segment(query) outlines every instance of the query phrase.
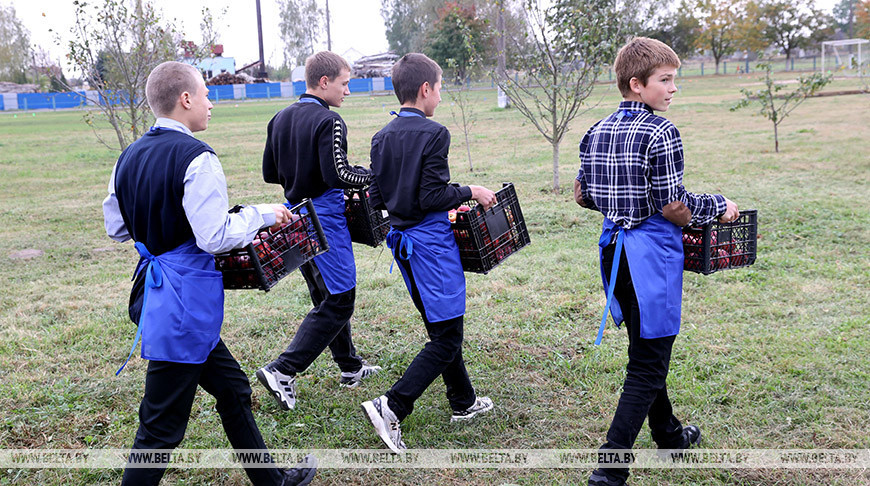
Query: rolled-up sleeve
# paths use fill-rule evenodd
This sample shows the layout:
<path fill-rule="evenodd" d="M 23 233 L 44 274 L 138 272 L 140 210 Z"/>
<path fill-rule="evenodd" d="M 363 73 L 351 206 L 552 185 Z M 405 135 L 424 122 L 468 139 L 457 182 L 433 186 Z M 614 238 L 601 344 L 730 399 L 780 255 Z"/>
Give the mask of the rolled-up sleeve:
<path fill-rule="evenodd" d="M 228 214 L 228 201 L 225 176 L 217 156 L 210 152 L 205 152 L 192 161 L 185 174 L 182 205 L 199 247 L 207 252 L 216 254 L 244 246 L 252 241 L 260 228 L 273 225 L 275 221 L 275 214 L 270 205 L 266 204 L 244 207 L 238 213 Z"/>

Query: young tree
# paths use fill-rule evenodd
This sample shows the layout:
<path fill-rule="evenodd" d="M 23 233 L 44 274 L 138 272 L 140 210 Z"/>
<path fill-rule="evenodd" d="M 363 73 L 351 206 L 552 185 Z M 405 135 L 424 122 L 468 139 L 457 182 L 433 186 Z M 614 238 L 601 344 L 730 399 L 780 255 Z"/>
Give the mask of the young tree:
<path fill-rule="evenodd" d="M 554 0 L 544 7 L 542 0 L 524 0 L 523 9 L 528 27 L 526 37 L 522 39 L 511 38 L 505 48 L 512 52 L 513 66 L 518 72 L 516 77 L 504 73 L 494 72 L 498 84 L 510 97 L 515 107 L 542 135 L 552 145 L 553 167 L 553 192 L 559 192 L 559 146 L 573 119 L 579 114 L 605 65 L 613 60 L 619 38 L 615 2 L 611 0 Z"/>
<path fill-rule="evenodd" d="M 303 65 L 307 57 L 313 54 L 320 35 L 323 31 L 324 13 L 317 5 L 316 0 L 280 0 L 280 19 L 279 28 L 285 47 L 285 60 L 296 65 Z"/>
<path fill-rule="evenodd" d="M 762 62 L 757 65 L 757 69 L 765 71 L 764 87 L 756 91 L 752 91 L 745 88 L 740 89 L 745 98 L 730 108 L 732 112 L 755 103 L 760 106 L 760 114 L 772 122 L 774 131 L 775 145 L 775 151 L 779 153 L 778 127 L 787 116 L 808 97 L 813 95 L 831 81 L 831 76 L 826 76 L 821 73 L 814 73 L 809 76 L 801 76 L 798 81 L 798 87 L 792 92 L 779 94 L 786 87 L 782 84 L 776 83 L 772 76 L 772 66 L 770 62 Z"/>
<path fill-rule="evenodd" d="M 695 45 L 700 49 L 710 51 L 715 63 L 715 72 L 719 74 L 719 66 L 722 58 L 733 53 L 736 49 L 739 30 L 737 27 L 739 18 L 738 10 L 740 6 L 737 0 L 698 0 L 697 6 L 701 30 Z"/>
<path fill-rule="evenodd" d="M 27 70 L 31 63 L 32 51 L 29 38 L 30 34 L 17 17 L 14 7 L 0 5 L 0 81 L 9 81 L 22 84 L 27 82 Z"/>
<path fill-rule="evenodd" d="M 145 95 L 145 84 L 152 69 L 162 62 L 176 59 L 180 36 L 172 23 L 164 22 L 151 4 L 144 1 L 104 0 L 94 3 L 74 0 L 75 20 L 71 31 L 73 39 L 69 41 L 67 57 L 97 94 L 91 101 L 99 107 L 99 112 L 85 111 L 85 120 L 93 129 L 99 141 L 108 147 L 122 150 L 145 133 L 153 120 Z M 118 144 L 108 142 L 98 129 L 103 118 L 114 130 Z"/>
<path fill-rule="evenodd" d="M 448 2 L 439 11 L 439 19 L 433 26 L 427 37 L 427 41 L 423 50 L 430 57 L 441 65 L 450 67 L 457 83 L 461 84 L 465 81 L 467 71 L 475 57 L 482 55 L 486 48 L 486 22 L 477 17 L 475 7 L 465 7 L 456 2 Z"/>

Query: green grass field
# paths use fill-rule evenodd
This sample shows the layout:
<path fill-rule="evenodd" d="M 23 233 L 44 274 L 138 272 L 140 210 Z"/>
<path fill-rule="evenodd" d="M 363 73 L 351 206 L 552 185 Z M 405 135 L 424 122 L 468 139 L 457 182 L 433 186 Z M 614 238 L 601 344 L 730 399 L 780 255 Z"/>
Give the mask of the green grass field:
<path fill-rule="evenodd" d="M 870 449 L 870 287 L 870 158 L 870 95 L 833 96 L 808 100 L 780 126 L 780 154 L 774 153 L 771 123 L 748 110 L 729 112 L 741 88 L 760 81 L 749 77 L 680 78 L 680 92 L 667 115 L 681 129 L 686 149 L 686 188 L 695 192 L 718 192 L 759 213 L 758 261 L 752 267 L 709 275 L 685 274 L 682 331 L 676 342 L 668 385 L 676 413 L 683 421 L 703 427 L 706 448 Z M 615 89 L 602 86 L 594 98 L 602 104 L 577 118 L 562 145 L 562 195 L 551 194 L 551 146 L 514 110 L 497 110 L 494 91 L 474 92 L 478 120 L 472 135 L 473 173 L 468 169 L 461 133 L 452 125 L 446 96 L 435 118 L 453 130 L 452 179 L 497 188 L 503 180 L 515 182 L 533 243 L 486 276 L 468 274 L 465 357 L 475 387 L 495 400 L 495 411 L 468 424 L 450 424 L 443 383 L 435 382 L 402 427 L 410 448 L 596 448 L 602 443 L 620 392 L 626 358 L 626 334 L 609 326 L 601 347 L 592 346 L 603 303 L 596 247 L 602 216 L 578 207 L 567 190 L 577 170 L 577 144 L 587 127 L 612 110 L 619 99 Z M 129 281 L 137 256 L 131 244 L 115 244 L 104 235 L 101 204 L 117 153 L 100 146 L 77 112 L 0 113 L 0 448 L 126 448 L 133 440 L 147 362 L 135 357 L 119 377 L 113 375 L 127 354 L 135 330 L 125 314 Z M 338 370 L 326 353 L 298 380 L 299 402 L 295 411 L 281 412 L 259 384 L 254 383 L 254 412 L 268 445 L 275 448 L 383 448 L 358 409 L 359 402 L 379 396 L 397 379 L 426 340 L 422 324 L 385 249 L 356 246 L 359 281 L 353 325 L 357 347 L 368 360 L 384 367 L 383 372 L 353 391 L 338 388 Z M 249 376 L 285 348 L 311 304 L 302 277 L 294 273 L 270 292 L 227 291 L 224 339 Z M 267 121 L 285 102 L 218 104 L 210 128 L 200 136 L 217 150 L 227 175 L 231 203 L 279 202 L 281 188 L 263 184 L 259 168 Z M 389 484 L 584 484 L 589 470 L 388 469 L 378 470 L 322 470 L 316 484 L 340 485 Z M 868 472 L 840 470 L 648 470 L 636 471 L 629 482 L 636 486 L 696 484 L 854 485 L 870 483 Z M 367 165 L 370 137 L 389 120 L 394 97 L 350 97 L 339 111 L 350 126 L 350 161 Z M 1 485 L 117 484 L 121 470 L 1 470 Z M 199 391 L 183 448 L 229 448 L 211 397 Z M 223 470 L 169 470 L 165 484 L 245 484 L 242 469 Z M 43 257 L 14 261 L 9 254 L 28 247 L 46 251 Z M 837 80 L 825 90 L 857 89 L 858 80 Z M 654 448 L 647 430 L 641 431 L 636 447 Z"/>

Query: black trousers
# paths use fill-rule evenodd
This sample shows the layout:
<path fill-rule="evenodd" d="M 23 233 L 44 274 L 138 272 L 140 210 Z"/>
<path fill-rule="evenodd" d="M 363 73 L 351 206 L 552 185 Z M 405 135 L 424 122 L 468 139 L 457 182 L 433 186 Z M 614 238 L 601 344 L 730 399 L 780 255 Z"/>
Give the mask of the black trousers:
<path fill-rule="evenodd" d="M 681 423 L 674 415 L 667 391 L 666 380 L 669 368 L 672 347 L 676 336 L 653 339 L 640 338 L 641 318 L 637 299 L 629 269 L 628 260 L 623 248 L 619 266 L 614 293 L 622 311 L 629 339 L 627 373 L 614 417 L 607 434 L 607 441 L 600 449 L 631 449 L 644 422 L 648 418 L 652 437 L 659 448 L 672 449 L 684 448 Z M 603 249 L 603 263 L 607 276 L 611 272 L 615 249 L 615 243 Z M 601 472 L 611 478 L 625 480 L 629 474 L 628 468 L 603 468 Z"/>
<path fill-rule="evenodd" d="M 304 318 L 291 342 L 286 349 L 272 364 L 284 374 L 295 374 L 306 370 L 328 346 L 336 363 L 343 372 L 356 372 L 362 368 L 362 359 L 358 355 L 352 340 L 350 320 L 353 313 L 355 300 L 355 288 L 339 294 L 330 294 L 316 263 L 312 260 L 302 265 L 300 270 L 308 286 L 311 299 L 314 307 Z"/>
<path fill-rule="evenodd" d="M 145 392 L 139 408 L 140 423 L 132 449 L 173 449 L 178 446 L 184 436 L 196 390 L 198 385 L 216 398 L 216 409 L 220 416 L 225 431 L 233 449 L 267 450 L 251 411 L 251 391 L 247 377 L 221 339 L 203 364 L 186 364 L 161 361 L 149 361 L 145 383 Z M 165 472 L 165 467 L 145 468 L 127 467 L 121 484 L 133 486 L 157 485 Z M 283 480 L 282 472 L 276 468 L 246 468 L 247 475 L 255 485 L 280 485 Z"/>
<path fill-rule="evenodd" d="M 452 410 L 463 410 L 474 404 L 476 397 L 475 391 L 470 381 L 462 356 L 463 328 L 463 316 L 444 321 L 429 322 L 426 317 L 422 301 L 414 279 L 410 264 L 407 260 L 396 258 L 411 283 L 411 297 L 422 317 L 430 340 L 416 356 L 403 375 L 386 394 L 389 406 L 400 421 L 412 413 L 415 402 L 439 375 L 443 378 L 446 388 L 446 395 Z"/>

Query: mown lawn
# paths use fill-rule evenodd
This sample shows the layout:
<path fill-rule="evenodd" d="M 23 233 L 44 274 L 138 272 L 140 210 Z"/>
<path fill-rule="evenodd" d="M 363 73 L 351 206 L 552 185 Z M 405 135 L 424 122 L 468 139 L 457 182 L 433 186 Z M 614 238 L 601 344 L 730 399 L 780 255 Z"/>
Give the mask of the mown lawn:
<path fill-rule="evenodd" d="M 780 126 L 780 154 L 774 153 L 771 123 L 747 109 L 730 113 L 741 86 L 760 82 L 755 76 L 680 78 L 681 91 L 667 114 L 681 130 L 686 148 L 686 186 L 696 192 L 722 192 L 741 206 L 759 210 L 759 257 L 753 267 L 706 276 L 685 274 L 682 332 L 676 342 L 668 386 L 679 418 L 703 426 L 706 448 L 870 449 L 870 336 L 870 218 L 867 201 L 870 196 L 870 95 L 811 98 Z M 403 425 L 404 438 L 411 448 L 596 448 L 602 442 L 620 392 L 628 338 L 611 326 L 600 348 L 591 346 L 604 301 L 598 274 L 596 245 L 602 216 L 574 205 L 568 187 L 577 169 L 576 146 L 587 127 L 612 110 L 618 100 L 616 89 L 602 87 L 595 98 L 604 102 L 576 119 L 562 146 L 562 195 L 551 194 L 551 148 L 515 110 L 497 110 L 493 90 L 474 93 L 478 121 L 472 132 L 473 172 L 468 169 L 462 135 L 452 123 L 447 95 L 435 119 L 451 127 L 453 137 L 452 179 L 497 188 L 503 180 L 515 182 L 533 243 L 486 276 L 469 274 L 465 357 L 477 390 L 495 399 L 495 412 L 465 425 L 450 424 L 443 383 L 432 385 Z M 136 253 L 131 244 L 115 244 L 104 235 L 100 205 L 116 153 L 99 146 L 78 112 L 3 113 L 0 123 L 0 448 L 125 448 L 133 442 L 146 363 L 135 357 L 119 377 L 113 375 L 126 356 L 135 330 L 125 312 Z M 359 280 L 353 327 L 359 352 L 385 370 L 356 390 L 339 389 L 337 369 L 326 354 L 298 379 L 299 403 L 294 411 L 282 413 L 258 384 L 254 385 L 255 414 L 268 444 L 276 448 L 382 448 L 358 410 L 359 403 L 382 394 L 400 375 L 426 338 L 398 272 L 389 273 L 390 255 L 382 248 L 355 247 Z M 228 291 L 223 338 L 249 376 L 286 346 L 311 304 L 302 278 L 296 273 L 269 292 Z M 281 189 L 261 182 L 260 160 L 267 121 L 287 102 L 221 103 L 213 111 L 211 127 L 200 136 L 217 150 L 227 175 L 231 203 L 278 201 Z M 588 470 L 457 470 L 322 470 L 317 484 L 585 484 Z M 631 485 L 698 484 L 868 484 L 870 475 L 856 471 L 722 470 L 637 470 Z M 389 120 L 394 97 L 350 97 L 340 111 L 350 128 L 350 161 L 367 165 L 370 137 Z M 0 470 L 0 484 L 118 484 L 121 470 Z M 200 391 L 182 448 L 228 447 L 210 396 Z M 242 471 L 170 470 L 166 484 L 244 484 Z M 46 251 L 42 258 L 11 260 L 11 253 L 28 247 Z M 858 81 L 838 80 L 826 90 L 855 89 Z M 654 447 L 647 431 L 642 431 L 636 447 Z"/>

